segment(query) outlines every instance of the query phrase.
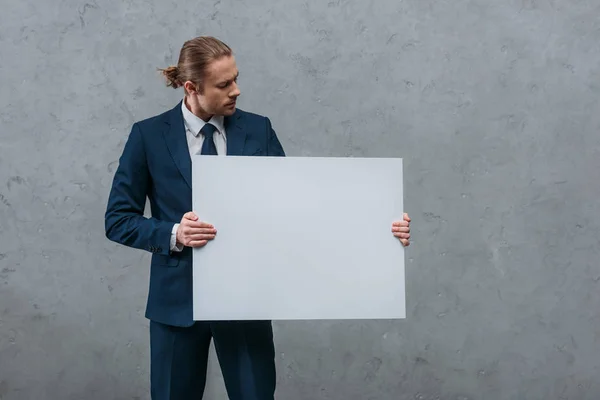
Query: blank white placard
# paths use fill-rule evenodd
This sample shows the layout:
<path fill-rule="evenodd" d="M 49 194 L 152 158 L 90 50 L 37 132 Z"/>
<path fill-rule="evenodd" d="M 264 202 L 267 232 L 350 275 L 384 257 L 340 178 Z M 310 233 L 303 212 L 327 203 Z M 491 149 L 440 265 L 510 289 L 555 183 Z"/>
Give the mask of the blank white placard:
<path fill-rule="evenodd" d="M 243 320 L 266 319 L 276 320 L 321 319 L 392 319 L 405 318 L 405 279 L 404 248 L 391 231 L 392 222 L 403 218 L 403 181 L 402 158 L 332 158 L 298 157 L 192 156 L 193 210 L 201 220 L 214 224 L 218 235 L 204 247 L 193 250 L 193 315 L 195 320 Z"/>

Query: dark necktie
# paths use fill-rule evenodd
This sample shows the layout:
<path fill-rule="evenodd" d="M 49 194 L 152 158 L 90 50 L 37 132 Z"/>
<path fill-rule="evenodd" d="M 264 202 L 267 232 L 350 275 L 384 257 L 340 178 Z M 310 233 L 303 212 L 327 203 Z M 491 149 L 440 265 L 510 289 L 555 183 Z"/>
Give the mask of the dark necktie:
<path fill-rule="evenodd" d="M 200 131 L 204 136 L 204 140 L 202 146 L 200 154 L 203 155 L 217 155 L 217 150 L 213 138 L 214 134 L 217 130 L 215 126 L 211 124 L 207 123 L 203 127 Z"/>

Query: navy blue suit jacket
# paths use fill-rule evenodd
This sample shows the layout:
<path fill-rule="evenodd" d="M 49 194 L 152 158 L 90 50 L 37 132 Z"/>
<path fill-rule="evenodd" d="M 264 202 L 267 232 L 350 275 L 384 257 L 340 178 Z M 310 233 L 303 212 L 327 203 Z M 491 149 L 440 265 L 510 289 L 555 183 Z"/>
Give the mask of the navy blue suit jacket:
<path fill-rule="evenodd" d="M 192 307 L 192 249 L 186 246 L 182 252 L 170 252 L 171 232 L 174 224 L 180 222 L 183 215 L 192 210 L 191 158 L 189 153 L 180 101 L 176 107 L 162 114 L 134 123 L 120 159 L 113 181 L 105 215 L 105 229 L 107 238 L 120 244 L 152 253 L 149 289 L 145 317 L 158 322 L 178 326 L 189 326 L 193 324 Z M 237 109 L 233 115 L 224 119 L 227 139 L 227 156 L 286 156 L 268 118 Z M 151 208 L 151 218 L 143 215 L 147 197 Z"/>

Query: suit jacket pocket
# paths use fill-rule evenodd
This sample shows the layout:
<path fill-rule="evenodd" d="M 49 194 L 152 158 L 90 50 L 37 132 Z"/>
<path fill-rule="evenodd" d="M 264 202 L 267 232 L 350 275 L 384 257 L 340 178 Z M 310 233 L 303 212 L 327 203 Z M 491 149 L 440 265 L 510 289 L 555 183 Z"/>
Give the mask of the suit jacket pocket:
<path fill-rule="evenodd" d="M 244 154 L 250 156 L 255 156 L 260 155 L 264 152 L 259 141 L 253 140 L 248 140 L 245 145 L 244 152 Z"/>
<path fill-rule="evenodd" d="M 174 267 L 178 266 L 180 261 L 180 257 L 176 255 L 164 256 L 166 255 L 157 254 L 153 254 L 152 257 L 152 264 L 157 265 L 172 267 Z"/>

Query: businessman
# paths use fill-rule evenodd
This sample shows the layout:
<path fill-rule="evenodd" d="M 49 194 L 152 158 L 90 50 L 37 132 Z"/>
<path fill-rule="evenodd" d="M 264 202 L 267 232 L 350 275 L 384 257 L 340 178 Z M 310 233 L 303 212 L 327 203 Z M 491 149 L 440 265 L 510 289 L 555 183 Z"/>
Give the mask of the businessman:
<path fill-rule="evenodd" d="M 183 99 L 173 108 L 159 115 L 134 123 L 120 158 L 109 196 L 105 218 L 106 237 L 120 244 L 152 253 L 146 316 L 150 321 L 151 398 L 155 400 L 176 400 L 201 399 L 205 388 L 209 344 L 213 340 L 229 398 L 233 400 L 273 400 L 276 385 L 275 354 L 271 321 L 194 321 L 192 315 L 192 249 L 204 247 L 217 236 L 217 227 L 199 219 L 192 211 L 191 156 L 196 154 L 223 156 L 286 156 L 269 118 L 236 109 L 236 101 L 240 93 L 237 83 L 238 71 L 231 48 L 217 39 L 210 37 L 198 37 L 185 42 L 181 49 L 177 65 L 161 70 L 169 86 L 183 89 Z M 405 246 L 409 246 L 410 220 L 405 213 L 403 219 L 391 222 L 391 232 Z M 150 202 L 151 218 L 143 215 L 146 199 Z"/>

